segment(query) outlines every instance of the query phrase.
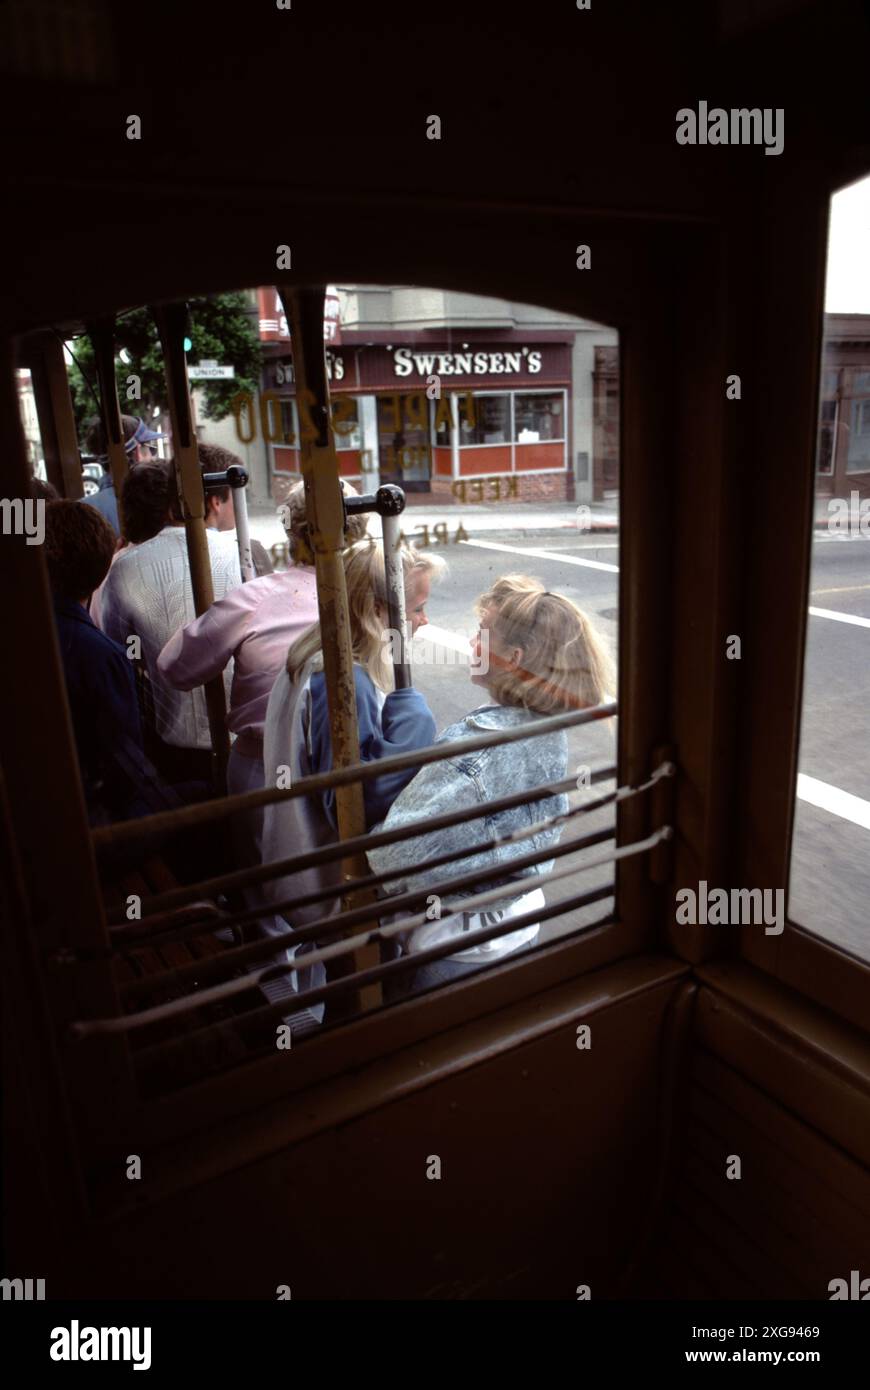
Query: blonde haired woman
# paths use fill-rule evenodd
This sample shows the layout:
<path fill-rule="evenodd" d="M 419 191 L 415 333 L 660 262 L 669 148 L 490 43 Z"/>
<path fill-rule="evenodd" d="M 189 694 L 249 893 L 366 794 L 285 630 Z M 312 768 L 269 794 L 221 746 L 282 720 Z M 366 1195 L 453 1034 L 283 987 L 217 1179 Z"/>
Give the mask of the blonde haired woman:
<path fill-rule="evenodd" d="M 431 745 L 436 734 L 435 722 L 421 693 L 411 688 L 394 690 L 383 551 L 380 543 L 368 539 L 348 548 L 343 554 L 352 647 L 361 761 L 370 761 Z M 266 785 L 295 784 L 300 778 L 332 769 L 332 754 L 322 653 L 323 637 L 318 623 L 293 644 L 271 693 L 265 720 L 264 761 Z M 265 808 L 263 838 L 263 863 L 303 854 L 338 839 L 334 790 L 320 794 L 290 799 Z M 445 568 L 439 557 L 403 546 L 399 552 L 403 569 L 407 617 L 412 633 L 427 622 L 425 608 L 433 578 Z M 275 880 L 264 886 L 273 901 L 306 894 L 326 886 L 342 886 L 339 861 Z M 383 820 L 396 796 L 414 775 L 414 767 L 363 782 L 367 829 Z M 283 914 L 288 924 L 300 926 L 338 910 L 337 901 L 328 900 Z M 323 970 L 319 966 L 315 975 L 300 971 L 300 989 L 323 981 Z"/>
<path fill-rule="evenodd" d="M 490 701 L 444 731 L 436 742 L 451 742 L 485 731 L 514 728 L 546 715 L 594 706 L 606 699 L 614 684 L 613 666 L 608 650 L 581 609 L 566 598 L 546 591 L 538 581 L 519 574 L 500 578 L 477 602 L 481 630 L 472 645 L 472 682 L 487 688 Z M 465 808 L 471 811 L 496 798 L 562 780 L 567 776 L 568 748 L 564 730 L 436 762 L 421 769 L 392 805 L 384 830 Z M 506 834 L 568 811 L 568 798 L 563 794 L 534 801 L 507 811 L 370 851 L 367 858 L 377 873 L 406 868 L 406 876 L 389 884 L 390 893 L 433 888 L 449 877 L 492 866 L 492 880 L 444 898 L 442 914 L 447 917 L 451 903 L 511 879 L 510 862 L 514 857 L 556 845 L 561 833 L 558 827 L 489 851 L 462 857 L 469 842 Z M 528 890 L 481 913 L 464 914 L 464 923 L 435 921 L 412 931 L 405 945 L 408 954 L 456 938 L 456 951 L 400 978 L 390 989 L 394 998 L 456 977 L 525 947 L 538 935 L 537 923 L 463 951 L 462 934 L 544 907 L 544 894 L 533 881 L 552 867 L 551 859 L 520 871 Z M 415 871 L 425 859 L 446 853 L 455 848 L 455 859 L 439 868 Z"/>

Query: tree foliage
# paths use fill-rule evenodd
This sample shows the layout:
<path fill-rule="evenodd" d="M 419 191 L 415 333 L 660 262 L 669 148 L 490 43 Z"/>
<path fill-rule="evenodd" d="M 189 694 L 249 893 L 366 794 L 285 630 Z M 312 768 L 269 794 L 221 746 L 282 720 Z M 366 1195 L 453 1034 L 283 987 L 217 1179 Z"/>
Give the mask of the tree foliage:
<path fill-rule="evenodd" d="M 210 359 L 234 366 L 236 374 L 232 380 L 191 383 L 205 388 L 202 412 L 206 418 L 220 420 L 228 414 L 233 397 L 240 392 L 255 393 L 258 389 L 262 355 L 257 329 L 257 314 L 242 291 L 191 299 L 189 303 L 192 347 L 187 354 L 189 364 Z M 156 406 L 166 411 L 168 398 L 158 333 L 149 309 L 143 308 L 124 313 L 117 319 L 115 371 L 122 413 L 141 416 L 150 422 Z M 83 335 L 71 345 L 77 361 L 69 365 L 69 379 L 79 436 L 83 439 L 85 423 L 99 411 L 88 381 L 97 393 L 97 376 L 94 351 L 89 338 Z M 140 377 L 141 399 L 128 397 L 128 377 Z M 125 348 L 130 362 L 123 362 L 118 355 Z"/>

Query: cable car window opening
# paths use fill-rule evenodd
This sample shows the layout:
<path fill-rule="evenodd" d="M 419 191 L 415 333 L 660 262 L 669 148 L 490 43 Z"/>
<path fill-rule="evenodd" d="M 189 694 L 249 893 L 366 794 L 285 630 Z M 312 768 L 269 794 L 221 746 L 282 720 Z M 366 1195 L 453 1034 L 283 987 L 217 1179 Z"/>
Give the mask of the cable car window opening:
<path fill-rule="evenodd" d="M 338 287 L 345 304 L 356 294 L 359 316 L 353 328 L 339 322 L 341 346 L 332 350 L 332 438 L 346 494 L 351 497 L 387 478 L 429 489 L 423 498 L 410 493 L 400 523 L 429 569 L 424 593 L 405 582 L 410 626 L 420 634 L 410 644 L 412 682 L 407 691 L 431 722 L 416 746 L 424 749 L 439 729 L 452 741 L 517 732 L 524 719 L 550 717 L 564 707 L 554 648 L 548 654 L 541 644 L 548 623 L 562 623 L 565 635 L 576 629 L 581 661 L 600 649 L 602 662 L 615 655 L 618 531 L 614 523 L 614 499 L 601 494 L 606 462 L 595 454 L 599 436 L 592 423 L 593 365 L 604 343 L 612 363 L 616 333 L 579 319 L 565 326 L 565 315 L 557 315 L 559 341 L 553 344 L 550 311 L 525 311 L 513 331 L 517 350 L 484 350 L 489 300 L 471 296 L 476 311 L 474 329 L 435 319 L 426 325 L 424 339 L 395 324 L 388 347 L 366 344 L 365 295 L 353 287 Z M 206 814 L 214 793 L 209 793 L 209 724 L 200 683 L 218 674 L 215 661 L 199 660 L 196 644 L 200 627 L 214 652 L 224 607 L 260 593 L 234 580 L 215 589 L 214 616 L 195 617 L 186 566 L 183 517 L 192 500 L 187 493 L 180 504 L 171 503 L 162 538 L 134 543 L 121 550 L 103 587 L 116 588 L 122 570 L 130 570 L 134 585 L 140 582 L 147 551 L 171 538 L 176 544 L 184 593 L 177 594 L 188 616 L 181 626 L 174 618 L 165 640 L 143 642 L 142 621 L 130 612 L 123 632 L 113 618 L 111 634 L 120 650 L 126 642 L 135 642 L 138 690 L 146 734 L 145 754 L 157 760 L 147 773 L 148 798 L 141 810 L 157 816 L 154 833 L 148 840 L 165 859 L 171 879 L 159 868 L 150 893 L 134 894 L 141 931 L 131 934 L 124 916 L 126 868 L 137 864 L 136 825 L 107 827 L 98 849 L 105 872 L 106 906 L 114 925 L 112 953 L 119 978 L 139 982 L 126 1007 L 143 1013 L 143 1024 L 128 1032 L 136 1057 L 141 1054 L 140 1081 L 150 1091 L 185 1083 L 210 1070 L 230 1065 L 223 1046 L 209 1056 L 200 1049 L 185 1053 L 185 1035 L 221 1036 L 240 1027 L 246 1041 L 233 1049 L 236 1061 L 260 1054 L 273 1045 L 270 1019 L 288 1020 L 295 1038 L 312 1036 L 346 1017 L 346 1007 L 331 1020 L 329 1011 L 341 978 L 328 967 L 340 945 L 325 926 L 340 906 L 337 896 L 313 903 L 302 918 L 325 923 L 316 939 L 297 924 L 299 946 L 286 952 L 300 907 L 300 887 L 282 895 L 269 880 L 276 872 L 260 862 L 253 840 L 239 831 L 244 816 L 220 817 L 186 830 L 182 826 Z M 452 793 L 448 793 L 450 760 L 404 774 L 389 794 L 397 809 L 407 801 L 407 810 L 397 820 L 387 800 L 374 801 L 377 819 L 367 826 L 387 838 L 416 824 L 422 826 L 456 808 L 456 798 L 473 794 L 466 815 L 473 815 L 476 802 L 497 804 L 511 792 L 517 805 L 491 819 L 469 820 L 461 836 L 446 825 L 440 842 L 430 835 L 425 849 L 404 859 L 398 850 L 378 850 L 357 870 L 383 883 L 378 892 L 390 909 L 381 919 L 380 969 L 387 971 L 387 1000 L 411 997 L 419 991 L 476 972 L 611 917 L 614 905 L 614 851 L 605 848 L 614 837 L 614 793 L 606 791 L 614 776 L 615 728 L 611 719 L 595 719 L 558 734 L 559 744 L 542 740 L 524 756 L 522 743 L 512 743 L 501 756 L 505 771 L 496 773 L 495 747 L 480 754 L 471 780 L 461 771 Z M 192 380 L 196 430 L 200 444 L 213 441 L 247 470 L 251 535 L 288 567 L 275 573 L 306 586 L 307 606 L 300 631 L 317 618 L 313 535 L 301 488 L 304 439 L 297 399 L 297 371 L 283 359 L 270 356 L 285 351 L 290 330 L 278 318 L 277 325 L 261 320 L 264 358 L 259 396 L 227 395 L 215 421 L 204 408 L 204 386 Z M 266 712 L 265 686 L 258 727 L 240 704 L 250 660 L 268 660 L 278 674 L 293 635 L 285 620 L 275 635 L 286 634 L 284 647 L 257 655 L 256 640 L 240 624 L 233 638 L 230 622 L 222 682 L 231 738 L 228 793 L 251 793 L 263 786 L 263 771 L 256 773 L 256 759 L 262 756 L 262 722 Z M 316 669 L 306 677 L 306 763 L 300 765 L 303 775 L 329 772 L 329 762 L 312 761 L 327 726 L 323 679 Z M 489 444 L 506 454 L 493 472 L 511 471 L 516 480 L 503 496 L 492 478 L 482 507 L 472 487 Z M 224 545 L 228 557 L 236 539 L 231 513 L 222 521 L 221 501 L 210 502 L 206 494 L 205 519 L 208 546 Z M 185 707 L 192 701 L 200 700 L 197 740 L 188 753 L 180 727 L 176 739 L 166 722 L 171 709 Z M 516 665 L 521 679 L 507 706 L 500 702 L 486 659 Z M 594 464 L 585 484 L 576 482 L 566 464 L 572 436 L 591 454 Z M 585 487 L 586 510 L 601 511 L 608 534 L 597 539 L 578 526 L 575 505 Z M 532 538 L 543 545 L 514 545 L 512 512 L 535 508 Z M 377 697 L 365 728 L 379 734 L 392 697 L 387 687 L 370 687 Z M 173 882 L 178 908 L 162 927 L 148 923 L 165 891 L 160 885 Z M 443 368 L 456 367 L 449 392 L 426 392 L 425 371 L 434 363 Z M 503 604 L 510 609 L 539 605 L 536 630 L 517 617 L 505 633 L 498 628 Z M 216 984 L 189 1007 L 185 972 L 213 976 Z M 167 1071 L 149 1064 L 146 1056 L 157 1045 L 171 1050 L 174 1061 Z M 354 535 L 381 536 L 381 518 L 359 516 Z M 507 372 L 516 376 L 518 387 L 495 392 L 486 377 Z M 479 350 L 451 355 L 451 342 L 461 333 L 475 340 Z M 615 674 L 609 673 L 592 697 L 594 702 L 615 696 Z M 420 778 L 422 785 L 445 786 L 434 801 L 420 800 L 414 789 Z M 444 334 L 445 353 L 417 352 L 420 341 L 431 347 L 433 331 Z M 524 681 L 556 695 L 531 697 L 531 715 L 525 709 Z M 108 621 L 117 606 L 102 595 L 94 613 Z M 380 753 L 386 767 L 403 745 L 386 741 Z M 497 575 L 524 574 L 534 577 L 505 589 Z M 428 589 L 442 567 L 441 552 L 449 557 L 448 580 Z M 512 876 L 510 864 L 520 853 L 529 878 Z M 316 968 L 286 969 L 295 956 L 312 958 Z M 397 967 L 416 950 L 422 962 L 417 971 Z M 467 683 L 470 662 L 478 662 L 477 690 Z M 475 598 L 490 593 L 490 607 L 474 613 Z M 179 826 L 169 843 L 156 822 Z M 478 624 L 484 627 L 492 649 L 481 652 Z M 542 774 L 559 792 L 543 800 Z M 408 897 L 407 918 L 392 909 L 394 897 L 400 904 Z M 373 907 L 367 918 L 374 928 L 385 907 Z M 537 798 L 523 807 L 517 794 L 524 788 Z M 458 885 L 443 901 L 437 890 L 442 883 Z M 268 805 L 257 813 L 259 825 L 267 823 L 271 812 Z M 535 322 L 544 332 L 544 344 L 535 347 Z M 362 720 L 362 688 L 357 677 L 357 711 Z M 403 289 L 404 296 L 419 293 L 421 307 L 430 292 Z M 553 891 L 534 887 L 539 874 L 545 886 L 553 878 Z M 472 870 L 475 874 L 463 896 L 461 884 Z M 267 291 L 252 291 L 246 298 L 253 303 Z M 457 957 L 450 954 L 451 940 L 462 947 Z M 473 501 L 466 504 L 464 486 L 467 480 Z M 469 714 L 477 705 L 485 713 L 481 719 Z M 193 809 L 186 820 L 180 809 L 185 803 Z M 613 478 L 613 458 L 607 457 L 608 477 Z M 472 909 L 479 897 L 486 905 L 481 912 Z M 183 1024 L 181 1035 L 173 1032 L 175 1018 Z M 282 502 L 281 521 L 275 516 L 275 502 Z M 530 660 L 534 670 L 523 672 L 522 660 Z M 451 937 L 459 921 L 461 942 Z M 553 377 L 560 383 L 555 389 L 544 384 Z M 408 383 L 409 367 L 416 368 L 416 377 Z M 369 782 L 373 796 L 381 778 Z M 513 933 L 508 929 L 513 918 L 520 924 Z M 413 912 L 424 915 L 415 928 Z M 421 872 L 431 863 L 430 880 Z M 459 845 L 470 854 L 456 857 Z M 124 367 L 136 371 L 135 358 Z M 417 876 L 407 877 L 412 862 Z"/>
<path fill-rule="evenodd" d="M 854 757 L 855 737 L 860 741 L 867 708 L 862 670 L 870 637 L 870 290 L 860 262 L 848 258 L 847 245 L 836 235 L 858 208 L 870 204 L 869 177 L 832 196 L 826 305 L 822 327 L 822 366 L 818 448 L 800 744 L 789 890 L 789 915 L 798 925 L 863 961 L 870 961 L 866 905 L 870 898 L 870 777 L 866 759 Z"/>

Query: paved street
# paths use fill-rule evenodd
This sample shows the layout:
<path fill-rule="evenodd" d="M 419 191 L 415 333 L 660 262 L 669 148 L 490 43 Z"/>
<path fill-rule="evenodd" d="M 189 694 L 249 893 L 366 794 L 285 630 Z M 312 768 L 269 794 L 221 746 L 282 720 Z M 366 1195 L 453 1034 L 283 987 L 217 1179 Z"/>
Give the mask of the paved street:
<path fill-rule="evenodd" d="M 823 531 L 814 537 L 803 725 L 789 915 L 796 921 L 810 921 L 831 940 L 870 960 L 870 759 L 870 716 L 866 696 L 870 667 L 870 542 L 865 538 L 836 540 Z M 618 533 L 582 534 L 559 516 L 558 528 L 548 529 L 546 514 L 523 516 L 524 524 L 536 530 L 494 529 L 488 514 L 485 526 L 471 509 L 450 508 L 449 533 L 452 538 L 462 518 L 470 539 L 435 547 L 450 565 L 447 578 L 434 589 L 429 608 L 432 638 L 441 646 L 439 662 L 415 665 L 414 682 L 425 693 L 440 730 L 481 702 L 480 689 L 469 684 L 467 659 L 457 649 L 474 628 L 474 599 L 498 576 L 513 572 L 533 574 L 586 609 L 615 647 L 617 629 Z M 615 730 L 599 724 L 571 731 L 571 768 L 586 763 L 603 766 L 614 758 Z M 550 900 L 611 881 L 611 865 L 572 877 L 552 889 Z M 609 900 L 545 925 L 544 934 L 549 936 L 603 916 L 613 905 Z M 575 821 L 571 836 L 614 822 L 611 807 Z M 583 853 L 586 860 L 608 848 L 606 844 Z"/>

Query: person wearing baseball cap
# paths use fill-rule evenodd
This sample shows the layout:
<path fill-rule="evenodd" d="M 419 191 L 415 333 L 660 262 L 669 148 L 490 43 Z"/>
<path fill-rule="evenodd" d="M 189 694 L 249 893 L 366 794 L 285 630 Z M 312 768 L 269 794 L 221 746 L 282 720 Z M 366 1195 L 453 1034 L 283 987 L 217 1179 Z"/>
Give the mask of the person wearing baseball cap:
<path fill-rule="evenodd" d="M 120 523 L 114 486 L 109 467 L 106 436 L 101 419 L 94 419 L 89 424 L 86 439 L 87 451 L 96 456 L 104 470 L 97 494 L 80 499 L 85 503 L 94 507 L 108 520 L 116 535 L 120 535 Z M 121 419 L 125 450 L 130 468 L 140 463 L 150 462 L 154 458 L 153 442 L 166 437 L 150 429 L 141 418 L 123 415 Z"/>

